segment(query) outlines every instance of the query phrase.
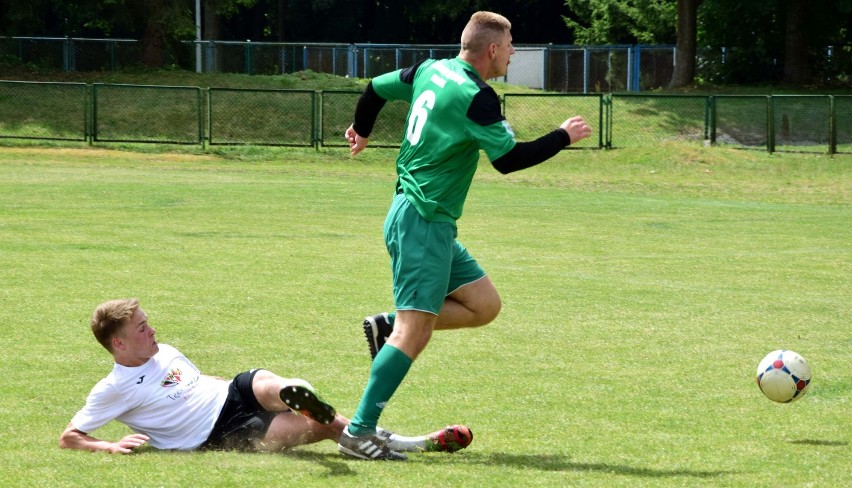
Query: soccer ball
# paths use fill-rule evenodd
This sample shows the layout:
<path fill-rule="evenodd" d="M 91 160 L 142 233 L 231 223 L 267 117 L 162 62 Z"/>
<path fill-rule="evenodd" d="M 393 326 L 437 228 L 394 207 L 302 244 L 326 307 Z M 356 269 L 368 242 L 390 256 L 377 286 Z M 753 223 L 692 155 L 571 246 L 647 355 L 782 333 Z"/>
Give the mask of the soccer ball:
<path fill-rule="evenodd" d="M 768 354 L 759 364 L 757 370 L 757 383 L 764 395 L 775 402 L 788 403 L 801 398 L 806 392 L 811 379 L 811 370 L 806 360 L 795 352 L 787 350 L 777 350 Z"/>

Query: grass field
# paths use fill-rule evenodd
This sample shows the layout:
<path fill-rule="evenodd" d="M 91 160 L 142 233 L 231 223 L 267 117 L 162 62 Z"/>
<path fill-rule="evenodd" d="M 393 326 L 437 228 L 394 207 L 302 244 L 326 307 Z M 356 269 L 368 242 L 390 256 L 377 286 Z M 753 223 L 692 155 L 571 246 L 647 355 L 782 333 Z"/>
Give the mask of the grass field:
<path fill-rule="evenodd" d="M 460 224 L 459 237 L 486 269 L 504 297 L 504 310 L 494 323 L 482 329 L 437 333 L 382 417 L 382 426 L 407 434 L 427 432 L 450 423 L 467 423 L 476 435 L 470 448 L 454 455 L 416 454 L 406 463 L 365 463 L 342 458 L 333 443 L 322 443 L 281 454 L 141 452 L 123 457 L 58 449 L 57 438 L 94 384 L 111 369 L 111 359 L 92 337 L 86 322 L 95 305 L 110 298 L 138 296 L 161 342 L 177 346 L 206 373 L 228 377 L 254 366 L 308 379 L 345 415 L 352 415 L 368 375 L 369 357 L 359 326 L 363 316 L 391 308 L 389 270 L 380 230 L 393 186 L 393 150 L 370 149 L 353 161 L 345 150 L 223 148 L 203 154 L 53 147 L 0 147 L 0 345 L 3 349 L 0 418 L 0 463 L 4 486 L 471 486 L 847 486 L 852 476 L 852 331 L 852 158 L 671 145 L 612 151 L 565 151 L 548 164 L 504 177 L 482 163 Z M 764 398 L 753 381 L 757 362 L 777 348 L 793 349 L 809 359 L 814 375 L 809 394 L 792 405 L 775 404 Z M 129 431 L 115 422 L 93 434 L 113 440 Z"/>

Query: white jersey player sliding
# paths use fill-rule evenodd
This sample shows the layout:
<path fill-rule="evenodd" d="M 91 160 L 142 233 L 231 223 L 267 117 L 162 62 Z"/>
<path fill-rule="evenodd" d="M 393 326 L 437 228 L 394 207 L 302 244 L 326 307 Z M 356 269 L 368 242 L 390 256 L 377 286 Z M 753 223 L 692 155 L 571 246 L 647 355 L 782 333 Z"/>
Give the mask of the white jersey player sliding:
<path fill-rule="evenodd" d="M 127 454 L 147 443 L 158 449 L 190 450 L 197 449 L 225 449 L 275 451 L 324 440 L 337 441 L 349 421 L 319 397 L 310 384 L 302 379 L 284 378 L 264 369 L 254 369 L 239 374 L 232 380 L 203 375 L 195 365 L 174 347 L 158 343 L 147 316 L 136 299 L 119 299 L 102 303 L 93 313 L 91 325 L 95 337 L 113 356 L 115 363 L 111 372 L 92 389 L 83 408 L 76 413 L 59 439 L 59 447 Z M 451 426 L 424 436 L 404 437 L 383 430 L 382 434 L 397 451 L 456 451 L 469 445 L 472 435 L 466 426 Z M 117 441 L 99 440 L 89 434 L 113 420 L 126 424 L 134 432 Z"/>

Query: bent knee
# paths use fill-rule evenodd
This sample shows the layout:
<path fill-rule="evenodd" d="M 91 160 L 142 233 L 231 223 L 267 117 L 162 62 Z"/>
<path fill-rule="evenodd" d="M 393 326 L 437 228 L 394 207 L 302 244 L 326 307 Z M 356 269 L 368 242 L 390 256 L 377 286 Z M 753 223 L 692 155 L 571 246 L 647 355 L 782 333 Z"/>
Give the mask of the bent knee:
<path fill-rule="evenodd" d="M 483 304 L 480 308 L 476 310 L 475 317 L 475 326 L 483 326 L 488 324 L 495 320 L 502 308 L 502 303 L 499 296 L 496 296 L 488 302 Z"/>

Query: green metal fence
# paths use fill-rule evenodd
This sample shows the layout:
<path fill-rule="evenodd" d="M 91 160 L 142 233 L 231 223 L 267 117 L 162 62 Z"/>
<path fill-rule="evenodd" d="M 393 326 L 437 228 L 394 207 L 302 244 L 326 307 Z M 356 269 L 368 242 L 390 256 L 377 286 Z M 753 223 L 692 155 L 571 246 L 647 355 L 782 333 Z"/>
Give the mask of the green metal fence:
<path fill-rule="evenodd" d="M 781 150 L 789 151 L 794 150 L 808 150 L 812 152 L 822 150 L 829 144 L 830 132 L 830 118 L 831 100 L 826 96 L 783 96 L 773 96 L 770 100 L 770 126 L 769 139 L 770 151 Z"/>
<path fill-rule="evenodd" d="M 832 154 L 841 152 L 852 153 L 852 96 L 836 96 L 832 98 L 832 116 L 831 131 L 833 138 L 832 145 L 829 151 Z"/>
<path fill-rule="evenodd" d="M 202 90 L 197 87 L 183 87 L 104 84 L 93 84 L 92 108 L 93 118 L 91 135 L 94 142 L 143 142 L 181 144 L 199 144 L 203 141 Z"/>
<path fill-rule="evenodd" d="M 316 130 L 317 110 L 316 103 L 317 95 L 315 91 L 239 89 L 210 88 L 207 93 L 208 137 L 208 144 L 236 145 L 240 144 L 294 146 L 315 146 L 317 139 Z"/>
<path fill-rule="evenodd" d="M 741 147 L 768 147 L 770 96 L 714 96 L 711 101 L 711 109 L 715 116 L 711 119 L 709 131 L 709 139 L 712 144 L 733 145 Z"/>
<path fill-rule="evenodd" d="M 321 91 L 322 103 L 320 140 L 320 145 L 327 147 L 337 147 L 348 146 L 343 135 L 345 131 L 352 123 L 352 119 L 357 102 L 361 92 L 351 91 Z M 370 145 L 374 147 L 399 147 L 409 106 L 408 102 L 394 101 L 389 101 L 380 113 L 370 137 Z"/>
<path fill-rule="evenodd" d="M 346 147 L 343 133 L 350 124 L 360 92 L 347 91 L 272 90 L 135 85 L 0 81 L 0 138 L 69 140 L 93 143 L 125 142 L 140 143 L 219 145 L 262 145 L 319 147 Z M 559 126 L 568 116 L 583 115 L 597 135 L 572 146 L 580 149 L 650 146 L 671 140 L 778 151 L 852 154 L 852 96 L 807 95 L 741 96 L 734 95 L 548 94 L 508 94 L 502 95 L 503 110 L 519 140 L 531 140 Z M 371 146 L 397 147 L 401 139 L 409 103 L 396 101 L 387 103 L 371 135 Z"/>
<path fill-rule="evenodd" d="M 0 81 L 0 138 L 16 138 L 77 141 L 86 141 L 89 133 L 88 120 L 88 86 L 82 83 L 57 83 Z"/>
<path fill-rule="evenodd" d="M 701 142 L 707 138 L 709 121 L 708 108 L 709 98 L 705 96 L 671 95 L 640 95 L 620 94 L 611 96 L 611 138 L 606 147 L 631 147 L 648 146 L 667 141 L 688 141 Z"/>
<path fill-rule="evenodd" d="M 558 127 L 569 117 L 580 115 L 592 126 L 599 129 L 604 126 L 604 96 L 600 94 L 596 95 L 522 94 L 505 94 L 503 98 L 504 114 L 509 122 L 518 140 L 531 140 L 549 132 Z M 571 146 L 575 148 L 600 148 L 605 146 L 605 131 L 595 130 L 596 137 L 587 138 Z"/>

